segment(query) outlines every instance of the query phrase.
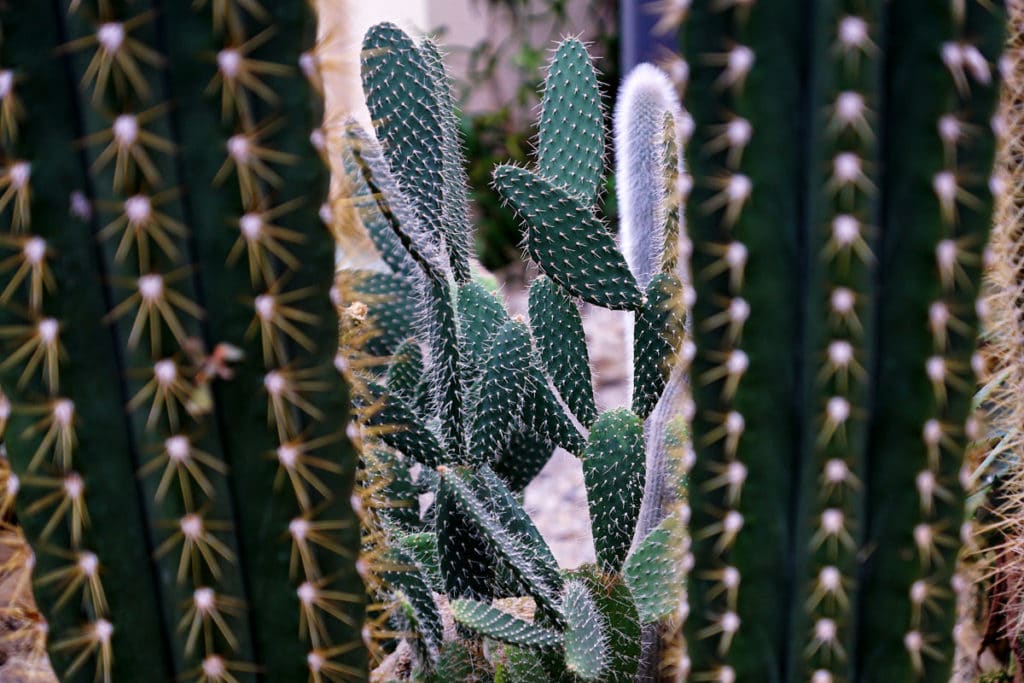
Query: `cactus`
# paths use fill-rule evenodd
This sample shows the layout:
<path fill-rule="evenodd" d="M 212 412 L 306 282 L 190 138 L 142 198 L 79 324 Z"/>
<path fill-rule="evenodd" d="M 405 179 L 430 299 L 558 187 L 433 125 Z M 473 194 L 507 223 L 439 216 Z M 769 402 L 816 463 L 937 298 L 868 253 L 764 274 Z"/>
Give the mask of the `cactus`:
<path fill-rule="evenodd" d="M 552 55 L 541 106 L 536 168 L 501 166 L 494 170 L 494 187 L 524 223 L 526 251 L 542 272 L 529 289 L 529 321 L 509 314 L 499 294 L 467 259 L 468 219 L 459 143 L 453 131 L 449 80 L 432 42 L 415 41 L 391 24 L 373 26 L 364 40 L 361 72 L 379 143 L 352 123 L 345 163 L 365 227 L 387 272 L 350 270 L 340 273 L 343 306 L 366 307 L 367 337 L 344 353 L 351 359 L 354 398 L 364 449 L 387 454 L 395 481 L 413 481 L 415 490 L 434 494 L 423 515 L 388 511 L 383 493 L 377 517 L 394 565 L 383 572 L 378 601 L 392 605 L 392 624 L 414 645 L 414 680 L 451 680 L 453 666 L 490 667 L 495 680 L 631 681 L 642 668 L 641 633 L 675 611 L 683 585 L 675 571 L 684 528 L 671 503 L 643 512 L 645 487 L 667 482 L 661 474 L 667 420 L 655 418 L 661 397 L 680 380 L 672 373 L 683 345 L 685 288 L 677 267 L 679 143 L 675 128 L 678 105 L 642 102 L 620 122 L 624 137 L 642 116 L 654 119 L 632 143 L 648 176 L 628 192 L 639 195 L 629 254 L 644 253 L 651 263 L 630 262 L 595 212 L 605 167 L 604 111 L 594 69 L 582 43 L 565 39 Z M 599 564 L 562 571 L 517 496 L 546 463 L 557 445 L 582 459 Z M 579 305 L 583 302 L 637 314 L 637 356 L 633 407 L 597 410 Z M 445 596 L 459 636 L 441 640 L 438 627 L 444 616 L 426 597 L 428 588 Z M 387 282 L 391 296 L 377 297 L 379 282 Z M 674 501 L 676 482 L 663 500 Z"/>
<path fill-rule="evenodd" d="M 1024 664 L 1024 602 L 1022 596 L 1021 556 L 1024 533 L 1021 504 L 1024 481 L 1021 418 L 1024 409 L 1020 389 L 1022 385 L 1021 344 L 1022 303 L 1019 295 L 1022 281 L 1020 195 L 1017 191 L 1024 170 L 1020 155 L 1022 136 L 1021 106 L 1024 101 L 1024 45 L 1020 29 L 1024 16 L 1024 7 L 1019 3 L 1007 3 L 1009 30 L 1004 53 L 997 66 L 1003 79 L 999 109 L 992 123 L 998 135 L 997 170 L 992 179 L 996 194 L 992 234 L 984 260 L 986 292 L 980 311 L 984 333 L 980 356 L 985 383 L 976 396 L 985 431 L 974 447 L 970 482 L 978 508 L 975 516 L 981 528 L 974 538 L 985 551 L 975 553 L 965 568 L 972 589 L 961 598 L 965 629 L 972 630 L 984 649 L 995 655 L 1006 668 L 1004 672 L 991 672 L 985 680 L 1009 680 Z M 963 654 L 972 663 L 979 659 L 972 650 Z M 981 667 L 963 667 L 971 674 Z"/>
<path fill-rule="evenodd" d="M 328 295 L 333 279 L 334 243 L 320 221 L 328 184 L 318 126 L 315 15 L 306 0 L 265 3 L 247 0 L 160 3 L 76 0 L 6 4 L 0 11 L 0 143 L 3 147 L 0 326 L 6 355 L 0 365 L 0 384 L 12 403 L 5 442 L 11 466 L 5 491 L 34 550 L 34 588 L 45 621 L 37 630 L 62 681 L 331 681 L 364 679 L 367 665 L 361 630 L 365 598 L 355 564 L 361 540 L 350 498 L 357 463 L 347 435 L 348 394 L 335 366 L 338 320 Z"/>
<path fill-rule="evenodd" d="M 689 580 L 686 663 L 697 681 L 948 681 L 952 657 L 955 596 L 966 582 L 954 575 L 965 506 L 959 473 L 966 439 L 977 437 L 977 423 L 969 419 L 980 263 L 992 214 L 989 183 L 995 137 L 987 131 L 995 100 L 1004 19 L 1000 3 L 946 2 L 923 7 L 901 2 L 828 2 L 810 6 L 769 0 L 756 3 L 693 3 L 681 30 L 684 56 L 691 70 L 685 102 L 696 124 L 687 157 L 694 183 L 687 203 L 696 299 L 693 328 L 697 350 L 693 367 L 695 467 L 689 473 L 694 569 Z"/>

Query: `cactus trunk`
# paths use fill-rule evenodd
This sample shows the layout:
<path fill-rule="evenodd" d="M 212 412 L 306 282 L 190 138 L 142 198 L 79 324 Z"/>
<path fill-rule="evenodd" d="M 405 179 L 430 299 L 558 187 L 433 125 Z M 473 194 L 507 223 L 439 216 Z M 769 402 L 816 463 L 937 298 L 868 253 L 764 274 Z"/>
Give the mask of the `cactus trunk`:
<path fill-rule="evenodd" d="M 92 2 L 17 3 L 1 10 L 0 62 L 14 83 L 4 94 L 3 141 L 8 198 L 3 204 L 4 248 L 18 250 L 4 263 L 34 274 L 6 276 L 3 324 L 9 346 L 0 382 L 15 404 L 6 446 L 20 487 L 15 509 L 34 548 L 36 595 L 48 622 L 49 652 L 62 680 L 321 680 L 329 671 L 359 677 L 366 666 L 361 634 L 364 589 L 355 569 L 360 527 L 349 503 L 356 463 L 347 434 L 347 392 L 336 368 L 337 318 L 330 300 L 335 249 L 319 213 L 327 192 L 327 171 L 310 135 L 319 123 L 314 14 L 306 0 L 279 2 L 134 3 Z M 19 181 L 17 168 L 31 168 L 31 176 Z"/>
<path fill-rule="evenodd" d="M 955 598 L 952 583 L 963 511 L 960 471 L 970 401 L 980 259 L 991 218 L 990 174 L 994 139 L 985 132 L 997 97 L 993 64 L 1002 46 L 1002 10 L 974 3 L 945 3 L 925 11 L 909 3 L 769 2 L 720 11 L 711 3 L 696 3 L 683 27 L 684 54 L 692 69 L 686 103 L 697 125 L 687 153 L 695 188 L 688 202 L 689 232 L 694 242 L 695 332 L 698 354 L 693 367 L 697 461 L 690 480 L 695 566 L 690 583 L 687 637 L 692 671 L 713 681 L 948 681 Z"/>

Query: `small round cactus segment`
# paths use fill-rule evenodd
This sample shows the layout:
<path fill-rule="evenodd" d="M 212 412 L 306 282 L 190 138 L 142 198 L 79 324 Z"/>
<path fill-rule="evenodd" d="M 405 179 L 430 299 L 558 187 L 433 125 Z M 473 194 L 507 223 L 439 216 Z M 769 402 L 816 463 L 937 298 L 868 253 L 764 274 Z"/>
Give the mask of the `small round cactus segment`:
<path fill-rule="evenodd" d="M 350 495 L 357 463 L 347 434 L 349 397 L 336 367 L 337 315 L 327 295 L 333 280 L 334 241 L 316 218 L 328 190 L 326 166 L 308 139 L 320 106 L 305 79 L 290 78 L 302 47 L 315 52 L 316 17 L 306 0 L 289 0 L 264 11 L 255 0 L 217 0 L 151 9 L 89 0 L 0 8 L 5 37 L 0 50 L 0 135 L 6 162 L 0 175 L 0 344 L 0 386 L 12 399 L 5 445 L 11 464 L 3 504 L 13 508 L 36 552 L 34 581 L 52 663 L 62 681 L 299 680 L 308 675 L 307 653 L 321 652 L 323 670 L 365 673 L 368 660 L 362 637 L 365 589 L 354 564 L 361 544 Z M 293 518 L 307 525 L 302 548 L 286 533 Z M 299 600 L 301 586 L 315 586 L 314 600 Z"/>

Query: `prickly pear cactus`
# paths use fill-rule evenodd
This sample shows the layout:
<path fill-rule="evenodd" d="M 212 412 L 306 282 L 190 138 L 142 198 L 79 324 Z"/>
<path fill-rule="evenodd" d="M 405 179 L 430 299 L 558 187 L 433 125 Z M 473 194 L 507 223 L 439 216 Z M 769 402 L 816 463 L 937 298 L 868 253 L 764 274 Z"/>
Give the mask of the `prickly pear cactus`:
<path fill-rule="evenodd" d="M 692 372 L 697 411 L 692 430 L 697 456 L 690 477 L 694 569 L 690 577 L 686 634 L 694 681 L 949 681 L 956 595 L 965 582 L 954 574 L 965 505 L 960 473 L 965 440 L 976 436 L 977 426 L 967 418 L 975 381 L 972 374 L 980 261 L 991 219 L 992 116 L 1004 22 L 1000 3 L 936 2 L 927 7 L 905 2 L 828 2 L 809 4 L 764 0 L 754 3 L 695 2 L 682 26 L 682 46 L 691 74 L 685 102 L 696 124 L 687 155 L 694 186 L 687 205 L 697 294 L 693 328 L 698 351 Z"/>
<path fill-rule="evenodd" d="M 327 186 L 316 92 L 315 16 L 307 0 L 178 2 L 63 1 L 6 3 L 0 10 L 0 250 L 0 335 L 4 344 L 0 383 L 13 404 L 5 440 L 12 467 L 5 493 L 34 548 L 34 584 L 51 658 L 62 681 L 359 681 L 367 670 L 361 634 L 364 594 L 354 561 L 359 549 L 359 525 L 349 503 L 356 462 L 346 433 L 348 396 L 335 365 L 338 320 L 329 297 L 335 245 L 321 223 Z"/>
<path fill-rule="evenodd" d="M 651 67 L 636 74 L 629 108 L 619 115 L 620 152 L 630 160 L 633 185 L 622 189 L 632 223 L 624 251 L 595 211 L 605 167 L 605 120 L 597 78 L 583 44 L 564 40 L 552 56 L 541 109 L 537 164 L 530 168 L 503 166 L 494 170 L 494 186 L 525 224 L 525 251 L 541 272 L 529 290 L 529 320 L 510 315 L 498 292 L 468 259 L 469 227 L 460 149 L 447 74 L 431 41 L 416 42 L 391 24 L 373 27 L 364 39 L 362 75 L 377 141 L 352 125 L 346 158 L 364 223 L 386 269 L 340 272 L 339 285 L 346 311 L 365 307 L 365 335 L 346 352 L 365 451 L 391 463 L 391 478 L 376 512 L 391 566 L 381 570 L 380 602 L 392 604 L 392 633 L 402 633 L 414 652 L 413 680 L 452 681 L 454 660 L 490 681 L 630 681 L 650 667 L 642 660 L 642 643 L 656 641 L 655 625 L 673 612 L 681 599 L 682 522 L 674 506 L 678 483 L 665 465 L 668 412 L 658 399 L 678 393 L 687 292 L 682 272 L 677 273 L 679 144 L 676 124 L 679 108 L 667 79 Z M 523 508 L 519 494 L 547 462 L 556 445 L 581 458 L 598 564 L 564 572 Z M 598 411 L 580 312 L 581 302 L 623 311 L 634 319 L 634 399 L 629 406 Z M 444 595 L 459 637 L 446 636 L 431 592 Z M 419 493 L 432 493 L 432 503 L 419 514 Z M 648 495 L 661 486 L 665 496 Z"/>

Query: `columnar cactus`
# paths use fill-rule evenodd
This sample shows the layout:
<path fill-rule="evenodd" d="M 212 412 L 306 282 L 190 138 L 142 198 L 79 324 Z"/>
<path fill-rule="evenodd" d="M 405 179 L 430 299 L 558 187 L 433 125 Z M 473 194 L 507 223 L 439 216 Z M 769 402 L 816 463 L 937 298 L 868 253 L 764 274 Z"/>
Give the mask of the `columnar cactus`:
<path fill-rule="evenodd" d="M 347 163 L 360 193 L 353 199 L 387 270 L 340 272 L 341 298 L 349 309 L 366 304 L 366 326 L 373 332 L 360 351 L 385 357 L 383 368 L 352 350 L 350 367 L 365 451 L 390 461 L 398 482 L 416 481 L 396 496 L 396 513 L 380 509 L 393 567 L 383 572 L 383 597 L 395 600 L 393 621 L 411 638 L 422 680 L 452 680 L 453 662 L 478 660 L 481 637 L 504 647 L 488 648 L 496 679 L 520 681 L 565 680 L 632 681 L 641 669 L 642 625 L 655 623 L 675 611 L 681 596 L 682 522 L 669 502 L 644 515 L 645 484 L 679 488 L 662 472 L 668 419 L 652 419 L 683 347 L 685 287 L 676 271 L 679 159 L 677 107 L 665 77 L 644 71 L 620 123 L 624 151 L 642 176 L 621 195 L 633 199 L 627 259 L 595 212 L 605 167 L 604 113 L 596 76 L 584 46 L 577 40 L 562 41 L 551 60 L 542 103 L 536 168 L 501 166 L 494 171 L 494 186 L 525 224 L 525 250 L 541 270 L 529 293 L 529 322 L 510 314 L 485 277 L 476 275 L 468 258 L 469 228 L 461 157 L 447 74 L 431 41 L 416 42 L 391 24 L 369 30 L 363 45 L 363 82 L 379 143 L 352 126 Z M 563 572 L 516 496 L 548 461 L 556 445 L 581 458 L 598 564 Z M 580 301 L 635 314 L 634 395 L 631 406 L 598 412 L 579 308 Z M 445 641 L 431 591 L 445 595 L 464 642 Z M 397 501 L 421 490 L 435 494 L 423 516 Z"/>
<path fill-rule="evenodd" d="M 329 297 L 335 247 L 322 223 L 327 186 L 316 84 L 315 17 L 306 0 L 127 3 L 110 0 L 6 3 L 0 10 L 0 145 L 2 149 L 0 328 L 5 346 L 0 382 L 12 405 L 6 440 L 12 470 L 5 493 L 34 548 L 34 583 L 51 658 L 62 681 L 359 681 L 367 668 L 362 636 L 363 588 L 355 569 L 360 527 L 349 502 L 356 462 L 347 435 L 347 393 L 335 365 L 338 321 Z"/>
<path fill-rule="evenodd" d="M 755 3 L 695 2 L 682 26 L 682 48 L 690 69 L 686 103 L 696 125 L 687 157 L 694 183 L 687 205 L 696 301 L 693 325 L 697 354 L 693 367 L 695 465 L 689 475 L 694 569 L 690 577 L 686 636 L 694 681 L 948 681 L 956 594 L 963 582 L 954 574 L 964 507 L 960 470 L 965 439 L 976 436 L 977 425 L 969 419 L 980 260 L 991 218 L 990 174 L 995 137 L 990 133 L 1004 20 L 999 3 L 824 2 L 814 4 L 761 0 Z"/>
<path fill-rule="evenodd" d="M 984 502 L 977 514 L 983 525 L 977 541 L 985 548 L 970 568 L 988 580 L 977 584 L 962 605 L 986 648 L 1004 660 L 1008 671 L 1019 671 L 1024 662 L 1024 548 L 1024 459 L 1024 402 L 1020 388 L 1024 385 L 1024 367 L 1021 363 L 1023 314 L 1021 292 L 1024 276 L 1023 247 L 1024 235 L 1019 188 L 1024 177 L 1024 146 L 1024 32 L 1024 4 L 1007 2 L 1009 33 L 999 69 L 1004 82 L 996 122 L 1000 138 L 995 179 L 996 187 L 1008 189 L 996 196 L 996 212 L 985 265 L 987 295 L 983 314 L 984 344 L 981 348 L 988 380 L 978 393 L 986 434 L 977 442 L 971 483 L 983 494 L 976 497 Z M 972 609 L 980 603 L 985 609 Z"/>

